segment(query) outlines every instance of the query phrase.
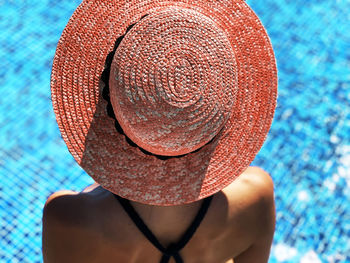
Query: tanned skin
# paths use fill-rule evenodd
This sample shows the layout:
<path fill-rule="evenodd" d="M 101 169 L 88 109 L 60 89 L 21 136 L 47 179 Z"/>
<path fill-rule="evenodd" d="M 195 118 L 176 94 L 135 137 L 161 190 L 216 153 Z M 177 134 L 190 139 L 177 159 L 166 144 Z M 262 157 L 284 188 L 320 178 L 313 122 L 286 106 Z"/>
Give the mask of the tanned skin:
<path fill-rule="evenodd" d="M 81 194 L 71 191 L 60 191 L 53 194 L 48 198 L 43 211 L 43 234 L 42 243 L 44 263 L 110 263 L 154 263 L 160 261 L 161 254 L 143 235 L 134 224 L 111 193 L 96 183 L 86 188 Z M 185 263 L 264 263 L 268 261 L 275 228 L 275 212 L 273 183 L 269 174 L 257 167 L 248 167 L 235 181 L 215 195 L 204 219 L 189 243 L 180 252 Z M 202 204 L 202 200 L 188 204 L 179 206 L 153 206 L 130 202 L 150 229 L 164 246 L 177 241 L 190 225 Z M 175 262 L 172 258 L 169 262 Z"/>

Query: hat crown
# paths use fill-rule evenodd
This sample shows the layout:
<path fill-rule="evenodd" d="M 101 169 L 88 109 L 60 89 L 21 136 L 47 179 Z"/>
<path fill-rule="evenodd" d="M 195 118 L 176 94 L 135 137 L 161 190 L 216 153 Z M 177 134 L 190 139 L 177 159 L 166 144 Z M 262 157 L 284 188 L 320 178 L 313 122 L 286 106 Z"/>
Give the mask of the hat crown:
<path fill-rule="evenodd" d="M 116 117 L 125 134 L 140 147 L 154 154 L 170 156 L 182 155 L 194 151 L 207 143 L 217 135 L 225 124 L 231 113 L 237 90 L 237 76 L 236 63 L 232 47 L 225 33 L 213 20 L 201 13 L 191 9 L 176 7 L 167 7 L 165 9 L 149 15 L 139 21 L 125 36 L 116 50 L 112 64 L 109 84 L 113 109 Z"/>

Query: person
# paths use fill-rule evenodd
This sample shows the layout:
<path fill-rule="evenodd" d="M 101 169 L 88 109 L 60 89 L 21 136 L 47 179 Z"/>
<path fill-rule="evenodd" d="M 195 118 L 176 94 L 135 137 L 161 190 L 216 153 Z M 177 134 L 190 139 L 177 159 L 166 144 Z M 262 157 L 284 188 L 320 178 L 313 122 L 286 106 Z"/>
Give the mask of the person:
<path fill-rule="evenodd" d="M 55 192 L 47 199 L 43 211 L 43 226 L 42 247 L 44 263 L 57 262 L 157 262 L 260 263 L 268 261 L 275 228 L 275 207 L 273 182 L 269 174 L 261 168 L 249 166 L 263 144 L 272 122 L 277 96 L 277 70 L 272 48 L 267 34 L 258 18 L 243 0 L 217 2 L 201 0 L 193 4 L 186 1 L 97 1 L 84 1 L 73 15 L 63 33 L 56 50 L 51 77 L 52 102 L 60 130 L 69 150 L 77 162 L 96 182 L 79 193 L 67 190 Z"/>
<path fill-rule="evenodd" d="M 109 191 L 102 188 L 96 183 L 86 188 L 82 193 L 76 193 L 72 191 L 60 191 L 51 195 L 46 203 L 43 221 L 43 244 L 44 262 L 158 262 L 162 255 L 140 232 Z M 230 185 L 214 195 L 210 208 L 197 231 L 190 241 L 181 252 L 184 262 L 215 262 L 254 263 L 267 262 L 274 233 L 275 223 L 275 214 L 273 190 L 273 184 L 270 176 L 264 171 L 257 167 L 250 167 Z M 192 221 L 202 202 L 198 201 L 193 203 L 177 206 L 152 206 L 132 201 L 133 206 L 160 242 L 166 246 L 179 239 Z"/>

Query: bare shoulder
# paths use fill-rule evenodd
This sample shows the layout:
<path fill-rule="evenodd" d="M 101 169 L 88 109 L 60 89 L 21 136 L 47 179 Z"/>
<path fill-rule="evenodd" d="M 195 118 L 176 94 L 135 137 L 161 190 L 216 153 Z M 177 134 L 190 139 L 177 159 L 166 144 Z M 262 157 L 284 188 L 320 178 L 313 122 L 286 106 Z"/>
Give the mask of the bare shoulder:
<path fill-rule="evenodd" d="M 258 167 L 249 167 L 241 176 L 242 182 L 248 186 L 251 187 L 254 192 L 258 193 L 260 197 L 269 197 L 273 196 L 274 188 L 274 186 L 272 178 L 267 172 L 262 169 Z"/>
<path fill-rule="evenodd" d="M 43 213 L 43 220 L 50 220 L 50 222 L 60 222 L 69 223 L 69 220 L 71 220 L 73 215 L 77 212 L 77 209 L 81 207 L 83 201 L 80 195 L 76 192 L 69 190 L 61 190 L 50 195 L 46 202 L 44 206 Z"/>
<path fill-rule="evenodd" d="M 70 190 L 61 190 L 54 193 L 49 196 L 44 206 L 44 210 L 43 216 L 53 216 L 59 219 L 63 216 L 67 219 L 72 217 L 83 212 L 83 209 L 87 207 L 91 208 L 91 203 L 92 197 L 96 197 L 97 194 L 101 192 L 96 189 L 99 185 L 95 183 L 86 187 L 82 192 L 78 192 Z"/>
<path fill-rule="evenodd" d="M 90 244 L 85 240 L 92 239 L 96 240 L 97 236 L 91 231 L 87 231 L 91 225 L 88 211 L 89 201 L 85 194 L 75 192 L 73 191 L 65 190 L 53 193 L 47 200 L 43 209 L 42 226 L 42 248 L 44 261 L 45 263 L 54 262 L 78 262 L 83 256 L 77 246 L 81 246 L 83 243 L 87 248 Z"/>
<path fill-rule="evenodd" d="M 246 223 L 251 222 L 258 221 L 264 224 L 268 224 L 269 221 L 274 222 L 274 185 L 271 176 L 265 171 L 258 167 L 249 167 L 246 171 L 239 176 L 236 180 L 223 190 L 229 201 L 229 205 L 232 211 L 237 214 L 244 214 L 247 218 Z"/>
<path fill-rule="evenodd" d="M 272 177 L 265 171 L 258 167 L 249 167 L 246 171 L 239 176 L 236 180 L 223 190 L 229 201 L 229 206 L 231 210 L 232 222 L 238 222 L 239 227 L 247 238 L 245 248 L 235 259 L 234 263 L 254 263 L 267 262 L 275 228 L 275 216 L 274 187 Z"/>
<path fill-rule="evenodd" d="M 241 176 L 241 181 L 242 187 L 245 191 L 244 195 L 249 205 L 247 209 L 251 209 L 253 214 L 258 222 L 255 224 L 259 224 L 264 227 L 259 229 L 261 234 L 265 235 L 267 233 L 263 231 L 271 232 L 271 228 L 266 226 L 272 226 L 274 230 L 275 218 L 275 209 L 274 190 L 274 186 L 273 181 L 271 177 L 267 172 L 262 169 L 258 167 L 249 167 Z"/>
<path fill-rule="evenodd" d="M 262 169 L 258 167 L 248 167 L 238 178 L 223 190 L 226 194 L 236 200 L 238 198 L 244 198 L 248 203 L 251 202 L 253 203 L 258 202 L 262 204 L 271 203 L 274 197 L 274 186 L 273 181 L 271 177 L 267 172 Z"/>
<path fill-rule="evenodd" d="M 70 190 L 60 190 L 50 195 L 46 201 L 44 208 L 45 206 L 45 208 L 50 206 L 51 207 L 53 203 L 57 203 L 58 201 L 56 200 L 62 200 L 67 199 L 67 196 L 76 196 L 78 193 L 74 191 Z"/>
<path fill-rule="evenodd" d="M 241 178 L 244 182 L 256 187 L 261 187 L 265 190 L 273 188 L 273 182 L 271 176 L 265 171 L 262 168 L 255 166 L 251 167 L 249 167 L 241 174 L 239 178 Z"/>
<path fill-rule="evenodd" d="M 50 195 L 47 200 L 44 206 L 43 211 L 43 223 L 50 223 L 50 226 L 57 224 L 65 225 L 65 227 L 77 225 L 77 224 L 81 227 L 86 226 L 83 224 L 93 223 L 96 219 L 96 211 L 104 199 L 106 193 L 99 185 L 95 183 L 86 187 L 82 192 L 77 192 L 69 190 L 64 190 L 58 191 Z"/>

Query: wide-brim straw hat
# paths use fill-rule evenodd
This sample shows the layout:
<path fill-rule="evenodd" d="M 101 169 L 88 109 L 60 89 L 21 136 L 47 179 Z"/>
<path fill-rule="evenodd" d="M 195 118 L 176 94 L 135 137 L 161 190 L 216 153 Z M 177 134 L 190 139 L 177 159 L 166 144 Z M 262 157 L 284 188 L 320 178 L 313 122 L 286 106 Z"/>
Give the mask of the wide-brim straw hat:
<path fill-rule="evenodd" d="M 219 191 L 235 180 L 250 164 L 262 146 L 270 128 L 276 106 L 277 90 L 277 72 L 274 54 L 269 38 L 260 20 L 243 0 L 180 0 L 84 0 L 71 17 L 59 41 L 54 59 L 51 80 L 52 102 L 61 134 L 71 153 L 80 166 L 102 187 L 122 197 L 145 204 L 162 205 L 179 205 L 202 199 Z"/>

